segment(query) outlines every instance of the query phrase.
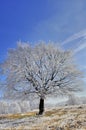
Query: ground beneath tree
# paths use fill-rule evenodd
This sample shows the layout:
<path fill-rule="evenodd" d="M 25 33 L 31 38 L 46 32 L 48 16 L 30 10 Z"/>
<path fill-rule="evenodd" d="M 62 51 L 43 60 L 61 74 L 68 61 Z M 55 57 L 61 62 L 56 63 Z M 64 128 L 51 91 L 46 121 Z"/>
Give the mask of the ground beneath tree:
<path fill-rule="evenodd" d="M 45 113 L 41 116 L 36 115 L 36 112 L 38 111 L 33 111 L 28 113 L 18 114 L 16 114 L 0 115 L 0 130 L 86 130 L 86 105 L 81 105 L 83 106 L 71 106 L 61 107 L 49 109 L 47 109 Z"/>

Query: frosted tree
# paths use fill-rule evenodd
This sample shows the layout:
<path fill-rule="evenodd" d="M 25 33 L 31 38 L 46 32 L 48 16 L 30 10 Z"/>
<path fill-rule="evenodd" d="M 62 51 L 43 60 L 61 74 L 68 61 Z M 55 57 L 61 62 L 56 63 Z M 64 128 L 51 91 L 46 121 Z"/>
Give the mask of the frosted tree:
<path fill-rule="evenodd" d="M 67 102 L 68 105 L 77 105 L 81 104 L 81 99 L 80 101 L 79 97 L 75 96 L 74 94 L 70 94 Z"/>
<path fill-rule="evenodd" d="M 65 51 L 61 49 L 52 43 L 48 43 L 48 44 L 42 42 L 34 46 L 31 46 L 26 43 L 26 44 L 19 43 L 16 49 L 9 49 L 8 54 L 6 59 L 1 65 L 1 69 L 6 78 L 6 83 L 5 88 L 6 86 L 6 93 L 8 90 L 8 92 L 13 94 L 14 92 L 14 96 L 20 92 L 20 94 L 21 92 L 23 97 L 32 93 L 34 96 L 34 94 L 39 96 L 40 97 L 39 108 L 39 114 L 42 114 L 44 111 L 44 100 L 47 95 L 51 95 L 49 96 L 56 95 L 66 95 L 72 92 L 76 92 L 80 90 L 81 89 L 80 86 L 82 75 L 80 71 L 77 68 L 74 62 L 72 53 L 69 51 Z"/>

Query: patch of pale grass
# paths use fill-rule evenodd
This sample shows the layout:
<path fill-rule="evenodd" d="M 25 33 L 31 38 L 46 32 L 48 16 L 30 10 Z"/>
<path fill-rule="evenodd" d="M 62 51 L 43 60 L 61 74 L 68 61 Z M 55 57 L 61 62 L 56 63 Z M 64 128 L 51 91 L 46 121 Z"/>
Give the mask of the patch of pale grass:
<path fill-rule="evenodd" d="M 35 110 L 34 112 L 23 113 L 13 114 L 0 115 L 0 119 L 20 119 L 28 117 L 35 116 L 36 114 Z"/>

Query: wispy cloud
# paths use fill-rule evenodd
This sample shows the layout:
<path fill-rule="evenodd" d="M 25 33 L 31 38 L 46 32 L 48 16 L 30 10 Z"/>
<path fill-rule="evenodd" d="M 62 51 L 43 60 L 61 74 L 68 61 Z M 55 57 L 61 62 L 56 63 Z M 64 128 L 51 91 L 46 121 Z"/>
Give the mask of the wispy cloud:
<path fill-rule="evenodd" d="M 86 29 L 81 31 L 77 33 L 76 33 L 65 40 L 61 43 L 63 46 L 67 44 L 69 44 L 73 42 L 74 40 L 78 40 L 78 43 L 74 43 L 78 46 L 74 49 L 74 52 L 75 54 L 82 50 L 86 48 Z"/>
<path fill-rule="evenodd" d="M 48 4 L 47 9 L 48 9 L 46 13 L 48 12 L 49 13 L 48 17 L 39 21 L 32 30 L 30 34 L 31 39 L 40 40 L 46 40 L 57 41 L 62 43 L 65 44 L 70 41 L 80 37 L 84 35 L 86 35 L 86 30 L 84 30 L 83 29 L 85 29 L 86 27 L 86 8 L 84 7 L 86 2 L 85 0 L 83 2 L 80 0 L 78 0 L 78 2 L 74 0 L 71 1 L 67 0 L 67 2 L 63 1 L 63 2 L 59 0 L 58 1 L 56 0 L 48 0 Z M 72 35 L 73 34 L 75 35 L 74 36 L 67 39 L 66 38 Z M 78 34 L 74 34 L 76 32 L 77 32 L 80 32 Z M 78 31 L 82 30 L 84 31 L 81 31 L 81 32 Z M 66 39 L 65 41 L 63 40 Z M 61 42 L 62 41 L 64 42 Z"/>
<path fill-rule="evenodd" d="M 68 38 L 64 41 L 63 40 L 62 45 L 66 44 L 73 41 L 77 39 L 86 37 L 86 30 L 83 30 L 81 31 L 77 33 L 76 33 Z"/>
<path fill-rule="evenodd" d="M 74 53 L 77 53 L 86 48 L 86 38 L 84 42 L 85 43 L 83 43 L 78 47 L 74 50 Z"/>

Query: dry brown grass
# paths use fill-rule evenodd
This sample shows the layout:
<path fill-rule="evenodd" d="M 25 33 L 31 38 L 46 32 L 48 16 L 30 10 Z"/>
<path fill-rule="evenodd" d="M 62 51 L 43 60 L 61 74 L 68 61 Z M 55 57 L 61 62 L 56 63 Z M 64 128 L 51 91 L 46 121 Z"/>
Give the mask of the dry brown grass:
<path fill-rule="evenodd" d="M 4 114 L 6 115 L 2 114 L 4 115 L 0 115 L 0 119 L 19 119 L 27 117 L 35 116 L 36 114 L 36 112 L 27 112 L 29 113 L 25 113 L 21 114 L 22 113 L 14 114 Z"/>

